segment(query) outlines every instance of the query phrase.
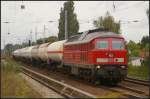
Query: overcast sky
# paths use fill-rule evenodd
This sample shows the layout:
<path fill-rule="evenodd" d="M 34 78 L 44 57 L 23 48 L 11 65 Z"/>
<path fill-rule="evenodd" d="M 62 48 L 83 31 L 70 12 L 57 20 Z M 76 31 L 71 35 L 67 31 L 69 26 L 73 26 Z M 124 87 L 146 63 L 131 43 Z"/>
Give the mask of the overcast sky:
<path fill-rule="evenodd" d="M 3 48 L 5 42 L 5 44 L 12 43 L 14 44 L 24 42 L 30 39 L 31 38 L 30 31 L 32 31 L 32 39 L 34 42 L 35 38 L 35 29 L 37 26 L 37 38 L 42 38 L 44 37 L 43 32 L 44 25 L 46 26 L 46 30 L 45 37 L 52 36 L 57 36 L 58 34 L 58 22 L 60 10 L 63 5 L 65 1 L 13 1 L 1 1 L 1 48 Z M 113 1 L 75 1 L 74 3 L 75 11 L 76 15 L 77 13 L 77 18 L 79 22 L 80 27 L 79 32 L 84 31 L 95 28 L 93 25 L 93 20 L 97 19 L 98 17 L 103 16 L 105 15 L 106 11 L 109 11 L 111 15 L 115 18 L 115 22 L 121 20 L 121 30 L 122 34 L 125 38 L 127 41 L 132 40 L 136 42 L 139 42 L 142 38 L 143 36 L 148 35 L 149 35 L 149 26 L 148 19 L 146 13 L 146 9 L 149 8 L 149 1 L 114 1 L 115 9 L 113 9 Z M 25 9 L 20 9 L 21 4 L 25 5 Z M 139 20 L 139 22 L 132 22 L 130 21 L 135 21 L 133 20 Z M 6 22 L 6 21 L 11 22 L 8 24 L 2 22 Z M 51 23 L 47 21 L 55 21 Z M 10 35 L 7 35 L 9 31 Z"/>

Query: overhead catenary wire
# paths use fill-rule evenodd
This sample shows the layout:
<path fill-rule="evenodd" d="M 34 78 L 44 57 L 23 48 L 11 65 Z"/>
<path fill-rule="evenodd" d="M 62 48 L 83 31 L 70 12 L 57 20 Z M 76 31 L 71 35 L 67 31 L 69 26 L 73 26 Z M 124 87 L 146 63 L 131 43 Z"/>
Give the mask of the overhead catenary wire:
<path fill-rule="evenodd" d="M 115 7 L 115 13 L 117 13 L 121 11 L 127 10 L 131 8 L 136 6 L 136 8 L 138 4 L 139 5 L 146 3 L 143 1 L 139 2 L 138 2 L 134 4 L 128 6 L 120 9 L 116 9 Z M 115 4 L 115 6 L 116 6 L 116 5 Z"/>

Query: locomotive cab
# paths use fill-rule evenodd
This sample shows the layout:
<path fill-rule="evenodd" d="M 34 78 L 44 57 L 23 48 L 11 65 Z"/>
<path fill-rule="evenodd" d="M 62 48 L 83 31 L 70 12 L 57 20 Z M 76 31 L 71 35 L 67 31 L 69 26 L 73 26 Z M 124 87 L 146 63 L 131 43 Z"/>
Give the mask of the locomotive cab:
<path fill-rule="evenodd" d="M 97 71 L 97 76 L 101 79 L 107 79 L 112 80 L 112 79 L 117 82 L 118 82 L 125 78 L 127 74 L 127 60 L 126 56 L 127 50 L 126 52 L 124 38 L 120 37 L 106 37 L 100 38 L 102 37 L 98 38 L 93 41 L 94 49 L 91 51 L 93 56 L 93 63 L 95 64 Z"/>

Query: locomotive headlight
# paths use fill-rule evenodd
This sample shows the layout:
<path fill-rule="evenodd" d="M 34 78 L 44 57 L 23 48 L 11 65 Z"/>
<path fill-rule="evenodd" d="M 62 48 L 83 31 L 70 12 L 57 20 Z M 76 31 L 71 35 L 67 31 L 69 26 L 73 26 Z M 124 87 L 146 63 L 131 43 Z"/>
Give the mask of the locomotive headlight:
<path fill-rule="evenodd" d="M 100 69 L 102 67 L 98 65 L 98 66 L 95 67 L 98 69 Z"/>
<path fill-rule="evenodd" d="M 125 66 L 121 66 L 122 69 L 125 69 Z"/>

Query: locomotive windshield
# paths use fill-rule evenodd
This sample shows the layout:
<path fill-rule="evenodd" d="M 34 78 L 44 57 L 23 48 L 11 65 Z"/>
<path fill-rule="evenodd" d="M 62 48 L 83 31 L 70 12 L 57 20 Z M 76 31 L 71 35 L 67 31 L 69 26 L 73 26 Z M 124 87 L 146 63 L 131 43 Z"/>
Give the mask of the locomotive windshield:
<path fill-rule="evenodd" d="M 107 49 L 108 47 L 108 41 L 98 41 L 96 45 L 97 48 L 100 49 Z"/>
<path fill-rule="evenodd" d="M 119 50 L 123 50 L 124 48 L 124 41 L 121 39 L 104 39 L 106 40 L 102 39 L 104 40 L 98 40 L 96 43 L 96 49 L 108 49 Z"/>
<path fill-rule="evenodd" d="M 124 45 L 123 47 L 123 41 L 112 41 L 112 49 L 123 49 Z"/>

